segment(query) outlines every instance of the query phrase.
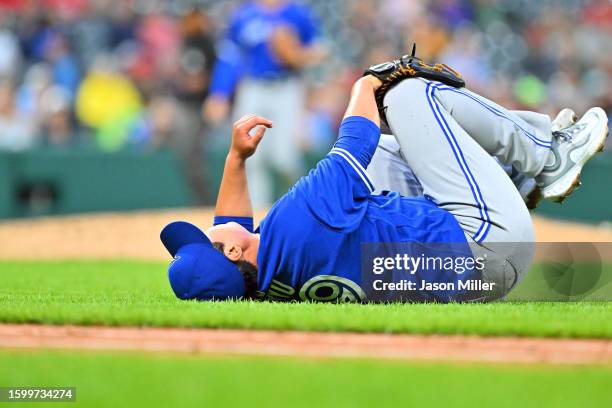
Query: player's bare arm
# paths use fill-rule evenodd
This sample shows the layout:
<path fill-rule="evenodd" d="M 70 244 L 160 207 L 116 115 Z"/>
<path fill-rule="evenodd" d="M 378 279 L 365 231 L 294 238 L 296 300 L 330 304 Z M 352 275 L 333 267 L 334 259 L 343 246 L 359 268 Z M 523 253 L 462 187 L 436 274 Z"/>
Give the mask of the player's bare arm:
<path fill-rule="evenodd" d="M 327 51 L 319 45 L 302 45 L 294 30 L 287 26 L 282 26 L 276 29 L 270 40 L 270 45 L 276 57 L 285 65 L 296 69 L 300 69 L 307 65 L 313 65 L 322 61 L 327 55 Z"/>
<path fill-rule="evenodd" d="M 372 121 L 378 126 L 380 126 L 380 119 L 375 98 L 375 92 L 382 84 L 380 80 L 371 75 L 368 75 L 355 82 L 352 89 L 350 100 L 345 113 L 344 118 L 352 116 L 359 116 L 364 117 Z"/>
<path fill-rule="evenodd" d="M 272 122 L 265 118 L 251 114 L 244 116 L 237 121 L 233 125 L 231 146 L 226 159 L 223 176 L 218 195 L 215 211 L 215 215 L 222 216 L 252 217 L 253 213 L 249 193 L 246 171 L 246 160 L 254 154 L 267 129 L 273 126 Z"/>

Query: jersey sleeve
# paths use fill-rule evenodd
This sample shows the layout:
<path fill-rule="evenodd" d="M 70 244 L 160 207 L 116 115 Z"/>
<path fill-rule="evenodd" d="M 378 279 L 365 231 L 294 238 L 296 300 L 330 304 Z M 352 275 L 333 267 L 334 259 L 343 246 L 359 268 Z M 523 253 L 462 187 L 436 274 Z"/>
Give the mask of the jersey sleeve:
<path fill-rule="evenodd" d="M 356 162 L 359 168 L 365 169 L 369 164 L 379 143 L 380 135 L 380 128 L 370 120 L 364 117 L 358 116 L 352 116 L 343 120 L 339 132 L 339 136 L 330 153 L 339 155 L 343 154 L 349 158 L 351 162 Z"/>
<path fill-rule="evenodd" d="M 253 217 L 223 216 L 215 216 L 213 221 L 213 225 L 218 225 L 227 223 L 231 222 L 235 222 L 239 224 L 250 232 L 254 232 Z"/>
<path fill-rule="evenodd" d="M 320 221 L 331 227 L 340 228 L 350 228 L 360 221 L 365 210 L 367 199 L 374 190 L 374 186 L 366 170 L 377 146 L 380 135 L 380 129 L 371 121 L 362 117 L 353 116 L 344 120 L 340 126 L 339 137 L 333 148 L 325 158 L 319 162 L 315 168 L 295 186 L 295 194 L 299 194 L 299 199 L 306 203 L 310 212 L 316 216 Z"/>

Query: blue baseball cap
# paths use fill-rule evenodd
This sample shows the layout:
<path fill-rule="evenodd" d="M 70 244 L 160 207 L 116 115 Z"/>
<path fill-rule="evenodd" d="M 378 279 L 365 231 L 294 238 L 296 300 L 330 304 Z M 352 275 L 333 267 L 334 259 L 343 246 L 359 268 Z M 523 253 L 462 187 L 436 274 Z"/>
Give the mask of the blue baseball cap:
<path fill-rule="evenodd" d="M 236 266 L 223 254 L 213 246 L 211 242 L 204 232 L 194 225 L 183 221 L 178 221 L 169 224 L 163 228 L 160 234 L 161 241 L 174 259 L 168 267 L 168 275 L 171 286 L 176 296 L 181 299 L 220 300 L 231 298 L 241 298 L 246 292 L 245 284 L 241 273 Z"/>

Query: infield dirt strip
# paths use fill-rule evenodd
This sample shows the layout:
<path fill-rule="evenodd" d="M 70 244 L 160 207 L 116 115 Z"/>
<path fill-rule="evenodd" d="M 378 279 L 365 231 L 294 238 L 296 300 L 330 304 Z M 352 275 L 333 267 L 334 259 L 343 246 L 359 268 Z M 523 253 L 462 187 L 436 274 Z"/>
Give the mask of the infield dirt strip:
<path fill-rule="evenodd" d="M 612 340 L 543 339 L 499 337 L 489 338 L 462 336 L 438 336 L 338 333 L 290 332 L 236 330 L 187 329 L 179 328 L 137 328 L 25 325 L 0 325 L 0 348 L 7 348 L 110 350 L 235 355 L 257 355 L 329 358 L 355 357 L 412 360 L 473 362 L 580 364 L 612 364 Z"/>

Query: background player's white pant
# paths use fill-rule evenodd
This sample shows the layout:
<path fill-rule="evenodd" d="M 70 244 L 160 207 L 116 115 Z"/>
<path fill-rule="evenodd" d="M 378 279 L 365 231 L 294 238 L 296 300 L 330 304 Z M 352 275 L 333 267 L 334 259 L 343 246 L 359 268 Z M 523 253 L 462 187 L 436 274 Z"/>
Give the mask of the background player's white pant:
<path fill-rule="evenodd" d="M 297 78 L 279 80 L 262 80 L 246 79 L 241 82 L 238 88 L 234 113 L 236 119 L 246 114 L 256 113 L 273 121 L 274 125 L 272 129 L 268 130 L 257 151 L 247 162 L 247 168 L 252 204 L 255 209 L 261 209 L 270 206 L 274 200 L 272 171 L 275 171 L 287 180 L 288 185 L 302 175 L 303 165 L 299 150 L 296 126 L 300 121 L 303 110 L 305 94 L 302 82 Z"/>
<path fill-rule="evenodd" d="M 548 116 L 535 113 L 523 113 L 519 115 L 465 89 L 455 89 L 442 84 L 421 79 L 410 79 L 402 82 L 390 91 L 385 98 L 389 125 L 401 148 L 401 155 L 418 180 L 425 195 L 455 216 L 473 246 L 474 256 L 487 256 L 484 279 L 495 283 L 501 295 L 506 294 L 520 279 L 531 263 L 535 238 L 531 218 L 520 195 L 507 175 L 492 156 L 497 157 L 502 163 L 511 164 L 527 175 L 538 175 L 548 158 L 552 135 Z M 529 123 L 522 118 L 529 117 Z"/>

